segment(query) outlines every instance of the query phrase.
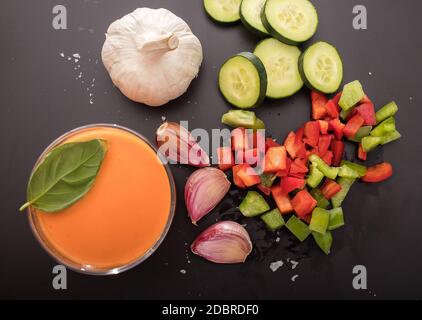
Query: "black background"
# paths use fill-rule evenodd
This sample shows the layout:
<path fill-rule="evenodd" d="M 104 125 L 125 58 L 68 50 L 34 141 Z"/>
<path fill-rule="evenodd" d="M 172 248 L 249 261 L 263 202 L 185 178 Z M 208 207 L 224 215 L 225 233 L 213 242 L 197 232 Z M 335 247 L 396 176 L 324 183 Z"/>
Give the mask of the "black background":
<path fill-rule="evenodd" d="M 285 230 L 280 233 L 281 243 L 274 243 L 274 236 L 265 232 L 259 222 L 248 221 L 248 228 L 257 248 L 246 264 L 226 266 L 213 264 L 189 254 L 190 264 L 186 256 L 188 246 L 198 233 L 217 219 L 228 209 L 227 202 L 194 227 L 187 218 L 182 196 L 185 179 L 193 169 L 174 165 L 173 170 L 178 190 L 178 205 L 174 222 L 166 239 L 157 252 L 143 264 L 118 276 L 97 277 L 68 272 L 68 291 L 54 291 L 51 285 L 53 261 L 41 248 L 30 231 L 26 215 L 18 213 L 17 208 L 24 202 L 27 179 L 36 158 L 49 143 L 64 132 L 82 125 L 101 122 L 116 123 L 134 129 L 152 140 L 163 115 L 172 121 L 189 120 L 190 128 L 212 129 L 220 126 L 220 116 L 229 108 L 218 93 L 216 78 L 219 67 L 226 58 L 238 52 L 253 49 L 258 40 L 240 25 L 222 27 L 213 23 L 205 16 L 201 0 L 123 0 L 26 1 L 18 0 L 0 2 L 0 121 L 0 182 L 0 298 L 105 298 L 224 299 L 369 298 L 422 298 L 422 215 L 420 211 L 422 170 L 420 158 L 422 109 L 420 105 L 422 65 L 422 29 L 420 23 L 421 2 L 417 0 L 394 1 L 390 0 L 313 0 L 319 12 L 320 26 L 313 40 L 328 40 L 340 50 L 345 66 L 345 81 L 360 79 L 366 91 L 378 107 L 394 99 L 401 107 L 396 119 L 404 138 L 371 154 L 368 162 L 391 161 L 396 172 L 393 178 L 379 185 L 356 184 L 344 204 L 347 226 L 334 233 L 335 242 L 331 256 L 323 256 L 311 240 L 297 246 Z M 169 9 L 184 19 L 202 42 L 205 57 L 200 74 L 185 95 L 163 107 L 154 109 L 129 101 L 113 86 L 101 62 L 100 55 L 106 29 L 111 22 L 141 6 Z M 266 101 L 257 112 L 274 136 L 283 139 L 289 130 L 295 129 L 309 119 L 310 105 L 306 89 L 291 98 L 280 101 Z M 352 26 L 352 7 L 357 4 L 365 4 L 368 10 L 368 31 L 355 31 Z M 366 265 L 368 272 L 368 291 L 355 291 L 352 287 L 352 267 L 358 264 Z M 68 30 L 53 30 L 52 25 L 52 7 L 63 3 L 68 9 Z M 60 57 L 61 51 L 67 56 L 78 52 L 81 56 L 82 79 L 77 79 L 80 70 L 74 70 L 76 64 Z M 269 268 L 269 263 L 281 259 L 286 263 L 274 274 Z M 296 269 L 291 271 L 286 258 L 301 259 Z M 90 91 L 94 96 L 91 106 L 87 89 L 93 77 L 96 81 Z M 290 279 L 295 274 L 300 275 L 294 283 Z"/>

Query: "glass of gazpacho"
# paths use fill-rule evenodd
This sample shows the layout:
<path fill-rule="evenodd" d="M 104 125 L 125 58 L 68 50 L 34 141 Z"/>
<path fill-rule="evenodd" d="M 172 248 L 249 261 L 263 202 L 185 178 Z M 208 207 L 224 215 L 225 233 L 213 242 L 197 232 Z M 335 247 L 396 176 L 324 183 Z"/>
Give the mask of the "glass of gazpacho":
<path fill-rule="evenodd" d="M 96 139 L 106 140 L 107 150 L 103 162 L 91 190 L 80 200 L 71 206 L 61 211 L 53 213 L 46 213 L 30 207 L 29 212 L 30 225 L 36 237 L 48 253 L 59 262 L 76 271 L 89 274 L 106 275 L 119 273 L 138 265 L 150 256 L 159 246 L 169 230 L 175 211 L 175 185 L 169 167 L 161 162 L 154 146 L 143 136 L 129 129 L 117 125 L 103 124 L 96 124 L 75 129 L 65 134 L 52 143 L 42 154 L 35 165 L 34 170 L 53 148 L 69 142 L 80 142 Z"/>

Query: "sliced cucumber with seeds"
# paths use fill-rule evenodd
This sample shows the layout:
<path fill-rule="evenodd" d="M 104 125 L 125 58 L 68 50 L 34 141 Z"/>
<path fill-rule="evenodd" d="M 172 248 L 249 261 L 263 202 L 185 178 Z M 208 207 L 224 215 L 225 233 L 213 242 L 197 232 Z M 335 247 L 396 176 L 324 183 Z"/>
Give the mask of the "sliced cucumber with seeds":
<path fill-rule="evenodd" d="M 205 10 L 210 17 L 214 20 L 220 23 L 232 23 L 240 20 L 240 7 L 242 0 L 204 0 L 204 6 Z"/>
<path fill-rule="evenodd" d="M 261 14 L 261 18 L 264 26 L 275 38 L 288 44 L 295 45 L 308 40 L 315 34 L 318 24 L 318 16 L 315 8 L 309 0 L 267 0 Z"/>
<path fill-rule="evenodd" d="M 266 95 L 270 98 L 284 98 L 293 95 L 302 88 L 303 82 L 298 69 L 298 62 L 301 52 L 298 47 L 287 45 L 273 38 L 269 38 L 260 42 L 253 53 L 260 58 L 266 69 L 268 81 L 267 91 Z"/>
<path fill-rule="evenodd" d="M 267 88 L 267 77 L 264 65 L 256 55 L 248 52 L 243 52 L 232 57 L 225 62 L 221 68 L 219 74 L 219 87 L 222 94 L 227 101 L 238 108 L 250 108 L 258 106 L 264 100 Z"/>
<path fill-rule="evenodd" d="M 299 60 L 299 70 L 303 80 L 308 87 L 313 90 L 328 94 L 335 93 L 340 87 L 343 77 L 343 64 L 340 55 L 335 47 L 325 42 L 317 42 L 309 47 L 302 55 Z"/>
<path fill-rule="evenodd" d="M 267 36 L 269 33 L 264 26 L 261 19 L 261 12 L 266 0 L 243 0 L 241 4 L 240 11 L 240 17 L 242 22 L 246 27 L 248 29 L 254 33 L 261 36 Z"/>

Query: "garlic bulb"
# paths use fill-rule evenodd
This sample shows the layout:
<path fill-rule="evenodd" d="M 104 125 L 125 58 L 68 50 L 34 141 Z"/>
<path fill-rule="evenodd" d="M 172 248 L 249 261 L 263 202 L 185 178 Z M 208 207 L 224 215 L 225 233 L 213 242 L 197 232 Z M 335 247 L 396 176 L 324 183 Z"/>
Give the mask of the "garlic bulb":
<path fill-rule="evenodd" d="M 129 99 L 152 106 L 160 106 L 182 95 L 188 88 L 191 82 L 197 75 L 203 58 L 201 42 L 191 31 L 186 22 L 166 9 L 138 8 L 133 12 L 112 23 L 108 29 L 102 51 L 102 60 L 113 82 Z"/>

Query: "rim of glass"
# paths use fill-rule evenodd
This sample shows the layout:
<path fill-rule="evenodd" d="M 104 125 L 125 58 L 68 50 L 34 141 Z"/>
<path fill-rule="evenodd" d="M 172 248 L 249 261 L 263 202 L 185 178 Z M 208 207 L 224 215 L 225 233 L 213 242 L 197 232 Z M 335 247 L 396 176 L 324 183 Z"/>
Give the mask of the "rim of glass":
<path fill-rule="evenodd" d="M 121 266 L 110 268 L 98 268 L 94 266 L 82 265 L 73 261 L 62 254 L 54 248 L 42 234 L 42 231 L 37 228 L 37 221 L 35 212 L 31 206 L 27 210 L 31 229 L 35 237 L 43 248 L 54 260 L 72 270 L 83 274 L 96 275 L 113 275 L 122 273 L 139 265 L 152 255 L 159 247 L 167 235 L 174 217 L 176 205 L 176 189 L 173 175 L 168 164 L 161 163 L 165 169 L 170 184 L 171 196 L 170 210 L 167 222 L 158 240 L 144 254 L 133 261 Z M 119 129 L 133 134 L 144 142 L 156 153 L 158 158 L 160 158 L 157 149 L 146 137 L 135 131 L 126 127 L 115 124 L 101 123 L 86 125 L 73 129 L 65 133 L 52 142 L 40 155 L 31 171 L 31 175 L 47 154 L 54 148 L 72 136 L 82 131 L 89 129 L 102 127 Z"/>

